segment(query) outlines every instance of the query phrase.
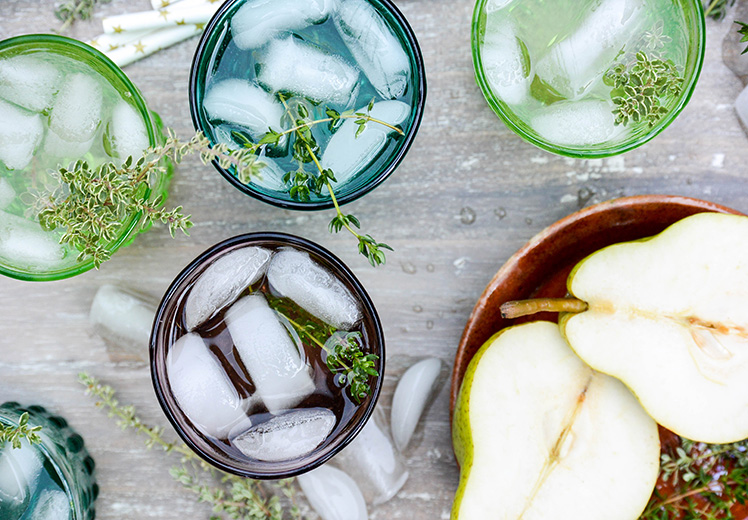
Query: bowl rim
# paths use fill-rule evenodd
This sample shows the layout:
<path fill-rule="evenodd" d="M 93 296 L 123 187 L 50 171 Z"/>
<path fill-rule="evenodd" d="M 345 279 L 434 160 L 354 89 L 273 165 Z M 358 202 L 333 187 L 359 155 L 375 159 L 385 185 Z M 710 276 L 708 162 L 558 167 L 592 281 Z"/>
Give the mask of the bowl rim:
<path fill-rule="evenodd" d="M 213 466 L 225 472 L 244 477 L 261 480 L 269 480 L 289 478 L 305 473 L 325 463 L 351 443 L 371 418 L 383 387 L 386 366 L 385 337 L 380 318 L 371 298 L 349 267 L 330 251 L 310 240 L 290 234 L 278 232 L 261 231 L 239 235 L 223 240 L 207 249 L 190 262 L 174 279 L 165 293 L 157 309 L 149 340 L 149 363 L 152 383 L 159 405 L 182 441 L 196 454 Z M 373 352 L 379 356 L 380 372 L 372 389 L 372 396 L 359 420 L 335 447 L 320 457 L 296 469 L 281 471 L 253 471 L 225 463 L 205 451 L 185 432 L 174 411 L 169 405 L 166 395 L 167 382 L 161 380 L 159 374 L 159 355 L 165 347 L 160 345 L 158 332 L 164 323 L 165 311 L 168 302 L 183 293 L 181 286 L 185 279 L 211 259 L 219 255 L 222 251 L 241 245 L 247 245 L 267 241 L 281 242 L 313 252 L 323 258 L 336 271 L 336 276 L 344 279 L 352 285 L 363 306 L 364 316 L 370 316 L 374 337 L 371 342 Z"/>
<path fill-rule="evenodd" d="M 131 99 L 144 119 L 151 147 L 156 145 L 159 139 L 159 132 L 158 125 L 161 119 L 148 108 L 145 98 L 137 87 L 117 64 L 98 49 L 80 41 L 63 35 L 38 33 L 16 36 L 0 41 L 0 55 L 4 52 L 11 52 L 14 47 L 26 45 L 41 44 L 44 52 L 50 51 L 45 45 L 57 45 L 71 48 L 90 56 L 108 70 L 124 84 L 132 95 Z M 88 259 L 67 268 L 52 271 L 32 272 L 0 263 L 0 274 L 19 280 L 37 282 L 61 280 L 79 275 L 92 269 L 95 265 L 93 259 Z M 109 246 L 110 253 L 114 254 L 118 250 L 128 244 L 138 230 L 140 215 L 136 213 L 123 228 L 116 239 Z M 150 188 L 145 197 L 150 197 Z"/>
<path fill-rule="evenodd" d="M 683 110 L 691 99 L 702 70 L 706 47 L 706 27 L 703 6 L 699 0 L 683 0 L 685 6 L 689 3 L 696 12 L 694 16 L 696 27 L 694 44 L 698 45 L 692 74 L 683 86 L 683 91 L 678 102 L 668 114 L 646 133 L 636 139 L 621 145 L 590 150 L 555 144 L 533 133 L 529 133 L 516 120 L 521 121 L 493 92 L 486 79 L 480 54 L 478 29 L 481 10 L 488 0 L 476 0 L 471 23 L 471 49 L 475 79 L 488 105 L 495 114 L 507 127 L 524 140 L 546 151 L 563 156 L 587 159 L 608 157 L 621 154 L 636 148 L 652 140 L 669 126 Z"/>
<path fill-rule="evenodd" d="M 356 191 L 337 198 L 338 204 L 342 206 L 363 196 L 382 184 L 399 166 L 411 147 L 420 127 L 426 102 L 427 86 L 423 55 L 414 31 L 403 14 L 395 5 L 392 0 L 374 0 L 387 9 L 401 28 L 411 50 L 406 52 L 413 57 L 418 94 L 414 110 L 413 122 L 398 153 L 394 155 L 385 169 Z M 216 12 L 206 26 L 199 40 L 191 65 L 188 89 L 189 109 L 195 131 L 203 131 L 196 106 L 198 87 L 198 74 L 204 53 L 208 48 L 209 41 L 223 15 L 237 3 L 248 0 L 227 0 Z M 335 206 L 332 200 L 309 201 L 281 200 L 254 189 L 248 184 L 241 183 L 236 177 L 219 165 L 218 159 L 210 162 L 225 180 L 241 192 L 265 203 L 284 209 L 311 211 L 329 209 Z M 370 5 L 372 0 L 366 0 Z"/>
<path fill-rule="evenodd" d="M 699 212 L 716 212 L 743 215 L 740 211 L 715 203 L 690 197 L 677 195 L 638 195 L 609 200 L 579 210 L 555 222 L 537 234 L 506 260 L 489 282 L 478 299 L 468 318 L 456 351 L 451 378 L 449 410 L 451 423 L 465 369 L 474 355 L 467 352 L 467 345 L 472 335 L 476 333 L 477 323 L 490 296 L 501 288 L 513 274 L 519 270 L 521 260 L 531 252 L 539 248 L 543 248 L 545 243 L 561 241 L 567 230 L 578 223 L 612 211 L 627 209 L 634 209 L 663 204 L 695 209 Z M 501 328 L 493 332 L 498 332 Z"/>

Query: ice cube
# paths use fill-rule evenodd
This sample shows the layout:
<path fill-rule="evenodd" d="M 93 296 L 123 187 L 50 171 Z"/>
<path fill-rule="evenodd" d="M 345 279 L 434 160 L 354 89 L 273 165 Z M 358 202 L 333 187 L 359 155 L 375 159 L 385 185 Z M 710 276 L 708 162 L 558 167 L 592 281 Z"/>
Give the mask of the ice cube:
<path fill-rule="evenodd" d="M 643 11 L 641 0 L 604 0 L 597 8 L 592 10 L 572 34 L 554 45 L 550 49 L 536 64 L 536 75 L 568 100 L 581 96 L 602 76 L 625 45 L 628 39 L 639 23 Z"/>
<path fill-rule="evenodd" d="M 268 269 L 268 280 L 273 292 L 290 299 L 311 314 L 338 329 L 348 330 L 362 319 L 362 313 L 359 304 L 347 287 L 327 270 L 311 259 L 308 253 L 290 249 L 283 249 L 275 254 Z"/>
<path fill-rule="evenodd" d="M 185 324 L 189 330 L 193 330 L 207 320 L 224 307 L 234 302 L 242 292 L 261 278 L 265 273 L 271 254 L 268 250 L 257 247 L 246 247 L 230 251 L 211 263 L 199 277 L 191 289 L 187 297 L 184 314 Z"/>
<path fill-rule="evenodd" d="M 610 102 L 595 100 L 586 100 L 573 102 L 559 102 L 544 108 L 531 117 L 530 125 L 538 134 L 552 143 L 570 146 L 583 146 L 603 143 L 617 137 L 621 132 L 622 127 L 615 125 L 615 119 L 612 112 L 613 107 Z"/>
<path fill-rule="evenodd" d="M 67 167 L 70 163 L 82 158 L 88 153 L 94 141 L 93 137 L 87 141 L 83 142 L 77 142 L 66 140 L 65 138 L 58 136 L 56 132 L 48 130 L 46 134 L 42 148 L 44 152 L 57 161 L 58 164 Z"/>
<path fill-rule="evenodd" d="M 735 104 L 735 109 L 740 119 L 743 124 L 745 129 L 748 129 L 748 86 L 741 91 L 741 92 L 736 99 Z"/>
<path fill-rule="evenodd" d="M 410 473 L 406 470 L 402 455 L 397 450 L 386 430 L 384 416 L 380 409 L 376 410 L 363 429 L 351 444 L 343 450 L 332 460 L 334 464 L 351 476 L 358 484 L 368 504 L 379 505 L 391 499 L 403 487 Z"/>
<path fill-rule="evenodd" d="M 411 71 L 409 59 L 403 48 L 402 44 L 384 19 L 367 0 L 342 0 L 339 9 L 334 15 L 334 22 L 341 37 L 359 66 L 379 95 L 386 99 L 394 99 L 403 95 L 406 89 Z"/>
<path fill-rule="evenodd" d="M 119 158 L 121 164 L 129 157 L 133 157 L 133 162 L 137 161 L 143 154 L 144 150 L 150 146 L 149 136 L 143 118 L 133 106 L 124 101 L 120 101 L 114 108 L 105 138 L 109 140 L 109 148 L 113 156 Z"/>
<path fill-rule="evenodd" d="M 117 360 L 128 361 L 145 361 L 148 357 L 148 350 L 151 330 L 156 312 L 155 307 L 134 294 L 111 285 L 102 285 L 97 292 L 92 303 L 89 315 L 89 319 L 96 333 L 103 338 L 110 348 L 110 357 L 112 352 L 116 353 Z"/>
<path fill-rule="evenodd" d="M 246 369 L 251 377 L 256 389 L 256 393 L 262 400 L 269 412 L 274 413 L 292 408 L 301 402 L 316 389 L 303 353 L 303 347 L 294 341 L 287 330 L 261 294 L 252 294 L 241 299 L 232 306 L 225 315 L 225 320 L 235 346 Z"/>
<path fill-rule="evenodd" d="M 394 441 L 396 446 L 401 452 L 405 450 L 427 405 L 432 399 L 438 387 L 444 368 L 441 360 L 437 358 L 429 358 L 417 362 L 404 373 L 397 385 L 393 398 L 391 412 L 391 428 Z"/>
<path fill-rule="evenodd" d="M 337 0 L 252 0 L 245 3 L 232 17 L 231 26 L 233 40 L 238 47 L 243 50 L 260 47 L 282 33 L 300 30 L 308 26 L 324 21 L 337 6 Z"/>
<path fill-rule="evenodd" d="M 71 504 L 65 492 L 51 489 L 45 489 L 40 494 L 32 513 L 30 517 L 34 520 L 69 520 L 71 516 Z"/>
<path fill-rule="evenodd" d="M 65 80 L 53 104 L 50 116 L 49 128 L 59 136 L 63 136 L 67 140 L 81 143 L 90 140 L 94 135 L 101 122 L 101 115 L 103 98 L 102 87 L 96 79 L 87 74 L 79 73 L 70 76 Z"/>
<path fill-rule="evenodd" d="M 34 112 L 40 112 L 52 106 L 53 96 L 57 92 L 61 74 L 55 66 L 38 57 L 29 55 L 21 55 L 0 60 L 0 97 Z"/>
<path fill-rule="evenodd" d="M 323 442 L 334 428 L 336 421 L 335 413 L 325 408 L 305 408 L 288 412 L 257 425 L 235 438 L 232 442 L 243 454 L 253 459 L 270 462 L 286 461 L 296 459 L 310 453 Z"/>
<path fill-rule="evenodd" d="M 0 504 L 7 503 L 16 508 L 26 503 L 34 493 L 38 485 L 42 469 L 43 461 L 41 453 L 35 448 L 29 445 L 26 441 L 22 441 L 21 448 L 13 448 L 10 443 L 6 443 L 4 448 L 0 449 Z"/>
<path fill-rule="evenodd" d="M 0 211 L 0 256 L 18 267 L 27 267 L 33 269 L 42 269 L 52 267 L 65 257 L 65 251 L 53 234 L 43 230 L 39 224 L 8 213 Z"/>
<path fill-rule="evenodd" d="M 9 170 L 17 170 L 24 169 L 30 162 L 43 135 L 43 127 L 41 117 L 37 114 L 32 114 L 9 103 L 0 100 L 0 160 Z"/>
<path fill-rule="evenodd" d="M 265 165 L 260 172 L 261 178 L 253 177 L 252 183 L 267 190 L 287 192 L 286 183 L 282 180 L 286 172 L 277 162 L 270 158 L 265 156 L 262 156 L 257 160 Z"/>
<path fill-rule="evenodd" d="M 273 91 L 289 91 L 318 103 L 330 103 L 346 106 L 352 103 L 359 89 L 359 72 L 338 56 L 331 55 L 295 37 L 291 36 L 286 38 L 274 40 L 263 50 L 258 53 L 257 60 L 258 64 L 257 79 L 261 85 Z"/>
<path fill-rule="evenodd" d="M 485 37 L 480 54 L 486 78 L 492 90 L 501 100 L 510 105 L 518 105 L 526 100 L 530 92 L 531 65 L 530 58 L 526 48 L 517 35 L 511 20 L 499 13 L 487 16 Z"/>
<path fill-rule="evenodd" d="M 387 143 L 388 135 L 394 131 L 389 128 L 376 122 L 369 121 L 363 131 L 357 138 L 356 133 L 359 128 L 354 119 L 346 119 L 335 132 L 326 146 L 321 159 L 322 168 L 333 170 L 336 180 L 332 185 L 342 185 L 357 173 L 361 171 L 378 156 Z M 398 101 L 381 101 L 374 104 L 369 115 L 392 125 L 399 125 L 410 115 L 410 107 L 405 103 Z M 356 112 L 366 113 L 367 107 L 363 107 Z"/>
<path fill-rule="evenodd" d="M 0 178 L 0 210 L 4 210 L 6 208 L 12 203 L 16 196 L 15 191 L 6 178 Z"/>
<path fill-rule="evenodd" d="M 166 362 L 169 385 L 180 408 L 190 421 L 204 433 L 216 437 L 224 436 L 237 424 L 245 422 L 245 429 L 251 424 L 244 411 L 244 404 L 230 380 L 200 336 L 194 333 L 189 333 L 177 340 L 169 350 Z"/>
<path fill-rule="evenodd" d="M 281 131 L 281 118 L 284 112 L 283 107 L 272 95 L 245 80 L 235 79 L 227 79 L 210 86 L 203 102 L 203 106 L 211 120 L 218 120 L 239 125 L 246 129 L 254 139 L 259 139 L 271 129 L 275 131 Z"/>
<path fill-rule="evenodd" d="M 488 0 L 485 5 L 485 10 L 487 14 L 495 12 L 505 7 L 515 0 Z"/>
<path fill-rule="evenodd" d="M 344 472 L 328 464 L 319 467 L 311 471 L 298 476 L 297 481 L 307 499 L 314 510 L 318 513 L 322 520 L 368 520 L 368 515 L 365 500 L 356 482 Z"/>

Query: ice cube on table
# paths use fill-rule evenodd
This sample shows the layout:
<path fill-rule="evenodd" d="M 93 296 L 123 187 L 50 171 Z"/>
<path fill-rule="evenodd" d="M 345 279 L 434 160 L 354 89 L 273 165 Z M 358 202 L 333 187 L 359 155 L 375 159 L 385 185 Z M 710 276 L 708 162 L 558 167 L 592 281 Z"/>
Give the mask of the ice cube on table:
<path fill-rule="evenodd" d="M 486 77 L 492 91 L 504 102 L 510 105 L 517 105 L 523 103 L 529 96 L 532 73 L 532 69 L 529 55 L 517 36 L 512 21 L 502 14 L 498 13 L 494 15 L 487 15 L 486 28 L 484 40 L 480 50 L 481 60 Z"/>
<path fill-rule="evenodd" d="M 748 86 L 743 89 L 736 99 L 735 104 L 735 109 L 744 127 L 744 129 L 748 130 Z"/>
<path fill-rule="evenodd" d="M 6 443 L 4 448 L 0 449 L 0 504 L 7 503 L 13 508 L 26 504 L 38 486 L 43 464 L 42 454 L 34 447 L 30 446 L 27 441 L 22 441 L 21 448 L 12 448 L 11 443 Z"/>
<path fill-rule="evenodd" d="M 34 520 L 69 520 L 71 516 L 71 504 L 65 492 L 57 490 L 45 489 L 40 493 L 30 518 Z"/>
<path fill-rule="evenodd" d="M 65 251 L 63 247 L 58 241 L 54 234 L 43 230 L 39 224 L 0 210 L 0 257 L 15 266 L 33 269 L 43 269 L 51 267 L 60 262 L 65 257 Z"/>
<path fill-rule="evenodd" d="M 409 473 L 406 469 L 402 455 L 395 447 L 386 429 L 384 416 L 381 409 L 375 409 L 373 415 L 353 442 L 332 459 L 333 464 L 351 476 L 358 484 L 367 504 L 378 505 L 386 502 L 396 495 L 408 479 Z"/>
<path fill-rule="evenodd" d="M 78 73 L 67 77 L 61 87 L 55 99 L 50 113 L 49 128 L 59 136 L 63 136 L 67 140 L 81 143 L 90 140 L 94 135 L 101 122 L 101 117 L 103 98 L 102 88 L 97 79 L 86 74 Z"/>
<path fill-rule="evenodd" d="M 268 280 L 274 293 L 290 299 L 314 316 L 338 329 L 349 330 L 362 319 L 363 315 L 359 304 L 350 291 L 343 283 L 311 258 L 308 253 L 290 249 L 282 249 L 274 255 L 268 268 Z"/>
<path fill-rule="evenodd" d="M 20 55 L 0 60 L 0 98 L 4 99 L 34 112 L 40 112 L 52 106 L 53 96 L 58 90 L 61 76 L 59 71 L 55 66 L 39 57 L 30 55 Z"/>
<path fill-rule="evenodd" d="M 275 312 L 269 307 L 263 294 L 252 294 L 237 301 L 226 313 L 225 320 L 236 349 L 256 388 L 255 395 L 259 396 L 269 412 L 274 413 L 293 408 L 314 392 L 315 386 L 303 353 L 303 346 L 295 343 Z"/>
<path fill-rule="evenodd" d="M 272 91 L 287 91 L 307 98 L 318 103 L 329 103 L 344 106 L 351 105 L 359 89 L 359 71 L 337 56 L 328 54 L 296 37 L 291 36 L 274 40 L 265 48 L 258 52 L 257 60 L 258 66 L 257 77 L 259 84 Z"/>
<path fill-rule="evenodd" d="M 612 104 L 606 101 L 590 100 L 573 102 L 559 102 L 544 108 L 531 117 L 530 126 L 542 137 L 555 144 L 570 146 L 583 146 L 603 143 L 621 135 L 622 127 L 615 125 L 615 118 L 612 112 L 613 108 Z"/>
<path fill-rule="evenodd" d="M 204 433 L 216 437 L 224 436 L 236 425 L 245 422 L 247 428 L 252 424 L 244 411 L 243 402 L 229 378 L 200 336 L 194 333 L 188 333 L 177 340 L 171 347 L 167 355 L 166 364 L 168 380 L 173 395 L 182 411 L 192 423 Z"/>
<path fill-rule="evenodd" d="M 245 50 L 260 47 L 282 33 L 296 31 L 317 23 L 324 21 L 337 6 L 337 0 L 249 0 L 233 16 L 231 22 L 231 29 L 234 43 L 241 49 Z"/>
<path fill-rule="evenodd" d="M 405 450 L 427 405 L 432 399 L 438 387 L 444 367 L 443 362 L 437 358 L 427 358 L 416 363 L 407 370 L 400 379 L 394 392 L 391 410 L 391 426 L 392 434 L 395 445 L 401 452 Z"/>
<path fill-rule="evenodd" d="M 36 149 L 42 138 L 44 130 L 41 118 L 38 114 L 33 114 L 4 101 L 0 100 L 0 160 L 9 170 L 22 170 L 30 163 Z"/>
<path fill-rule="evenodd" d="M 203 102 L 203 107 L 211 120 L 218 120 L 238 125 L 246 129 L 254 139 L 258 140 L 271 129 L 277 132 L 281 131 L 281 118 L 284 112 L 283 107 L 279 101 L 271 94 L 245 80 L 237 79 L 227 79 L 210 86 Z"/>
<path fill-rule="evenodd" d="M 6 208 L 12 203 L 16 196 L 15 191 L 8 180 L 9 179 L 4 178 L 0 178 L 0 210 L 4 210 Z"/>
<path fill-rule="evenodd" d="M 185 303 L 184 318 L 188 330 L 193 330 L 228 305 L 234 302 L 242 292 L 261 278 L 265 273 L 271 254 L 268 250 L 258 247 L 243 247 L 229 252 L 221 256 L 210 264 L 200 275 L 190 290 Z"/>
<path fill-rule="evenodd" d="M 346 119 L 335 132 L 330 139 L 322 154 L 321 163 L 323 168 L 332 170 L 336 179 L 333 186 L 343 184 L 363 169 L 376 158 L 385 146 L 389 135 L 395 131 L 379 123 L 369 121 L 362 132 L 356 136 L 359 127 L 353 119 Z M 410 106 L 400 101 L 388 101 L 375 102 L 369 115 L 373 118 L 378 119 L 394 126 L 401 124 L 410 114 Z M 357 113 L 367 113 L 367 106 L 358 109 Z"/>
<path fill-rule="evenodd" d="M 318 447 L 327 437 L 335 426 L 336 418 L 333 412 L 324 408 L 305 408 L 292 411 L 276 416 L 265 422 L 256 425 L 244 433 L 233 439 L 232 443 L 246 456 L 260 461 L 275 462 L 293 460 L 308 454 Z"/>
<path fill-rule="evenodd" d="M 410 61 L 400 41 L 385 20 L 367 0 L 342 0 L 339 8 L 334 15 L 334 21 L 340 35 L 361 69 L 380 96 L 385 99 L 394 99 L 403 95 L 406 89 L 411 72 Z"/>
<path fill-rule="evenodd" d="M 141 157 L 145 149 L 150 146 L 149 138 L 144 119 L 134 107 L 125 101 L 120 101 L 114 108 L 105 138 L 109 140 L 109 148 L 113 156 L 119 159 L 120 164 L 125 162 L 127 158 L 131 156 L 134 163 Z"/>
<path fill-rule="evenodd" d="M 156 311 L 155 306 L 132 293 L 111 285 L 102 285 L 97 292 L 92 303 L 89 315 L 89 320 L 97 334 L 102 337 L 116 355 L 118 360 L 141 361 L 147 360 L 151 329 L 153 324 Z"/>
<path fill-rule="evenodd" d="M 571 35 L 552 46 L 546 54 L 537 61 L 535 71 L 538 77 L 567 99 L 573 99 L 581 96 L 599 80 L 625 45 L 639 23 L 643 10 L 641 0 L 604 0 L 597 8 L 591 11 Z"/>
<path fill-rule="evenodd" d="M 297 477 L 298 484 L 312 507 L 323 520 L 368 520 L 368 515 L 365 500 L 356 482 L 344 472 L 330 465 L 326 464 Z"/>

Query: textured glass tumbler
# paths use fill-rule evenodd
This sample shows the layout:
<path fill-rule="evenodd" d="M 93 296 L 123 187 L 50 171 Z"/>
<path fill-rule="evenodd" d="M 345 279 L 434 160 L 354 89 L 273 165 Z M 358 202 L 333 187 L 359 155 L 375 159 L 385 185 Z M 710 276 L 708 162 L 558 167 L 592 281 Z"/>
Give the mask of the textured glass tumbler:
<path fill-rule="evenodd" d="M 99 489 L 95 481 L 94 462 L 85 447 L 83 438 L 69 427 L 65 419 L 52 414 L 39 405 L 24 407 L 14 401 L 0 405 L 0 423 L 7 426 L 17 426 L 21 415 L 26 411 L 29 415 L 28 426 L 40 426 L 41 443 L 31 446 L 23 439 L 21 449 L 14 449 L 8 442 L 0 451 L 0 479 L 3 484 L 0 494 L 0 517 L 4 520 L 16 520 L 20 518 L 53 518 L 57 520 L 93 520 L 95 516 L 94 503 L 98 495 Z"/>

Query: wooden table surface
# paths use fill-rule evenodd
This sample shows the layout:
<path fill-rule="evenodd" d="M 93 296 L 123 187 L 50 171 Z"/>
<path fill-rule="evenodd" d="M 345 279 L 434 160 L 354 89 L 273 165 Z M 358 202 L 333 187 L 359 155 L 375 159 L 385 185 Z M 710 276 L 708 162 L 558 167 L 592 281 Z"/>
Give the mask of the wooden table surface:
<path fill-rule="evenodd" d="M 420 132 L 402 165 L 380 188 L 348 206 L 360 219 L 366 231 L 395 247 L 385 266 L 373 270 L 356 251 L 353 239 L 344 233 L 334 236 L 325 231 L 332 212 L 303 213 L 281 210 L 240 194 L 211 168 L 189 160 L 177 169 L 171 188 L 171 202 L 184 206 L 196 222 L 190 237 L 170 239 L 164 227 L 153 228 L 97 271 L 59 282 L 29 283 L 0 278 L 0 399 L 42 404 L 65 416 L 83 436 L 96 461 L 101 492 L 96 509 L 100 520 L 209 518 L 210 510 L 169 478 L 170 460 L 160 451 L 147 451 L 133 432 L 119 430 L 85 395 L 75 376 L 84 370 L 115 387 L 122 402 L 134 404 L 149 423 L 169 426 L 154 396 L 147 365 L 111 361 L 103 342 L 91 332 L 87 315 L 94 294 L 101 284 L 119 284 L 159 299 L 175 275 L 194 257 L 219 240 L 250 231 L 273 230 L 301 235 L 330 249 L 352 268 L 370 293 L 384 323 L 388 357 L 385 391 L 380 405 L 388 407 L 397 377 L 416 357 L 437 356 L 451 367 L 459 337 L 476 300 L 500 265 L 525 242 L 548 225 L 582 207 L 616 197 L 651 193 L 676 194 L 706 199 L 748 212 L 748 142 L 732 106 L 743 85 L 722 60 L 722 43 L 732 24 L 709 21 L 705 65 L 693 98 L 679 118 L 654 141 L 624 155 L 602 160 L 577 160 L 555 156 L 529 145 L 510 131 L 492 114 L 474 80 L 469 41 L 472 0 L 395 0 L 418 36 L 424 55 L 428 81 L 427 105 Z M 426 414 L 417 443 L 407 452 L 410 478 L 395 499 L 370 511 L 370 518 L 447 519 L 459 476 L 450 441 L 447 385 Z M 180 136 L 192 132 L 187 99 L 188 75 L 196 38 L 124 68 L 150 104 Z M 55 0 L 3 0 L 0 9 L 0 39 L 27 33 L 48 32 L 60 25 L 53 15 Z M 94 20 L 77 23 L 68 34 L 85 40 L 101 32 L 100 16 L 149 9 L 148 0 L 114 0 L 98 9 Z"/>

